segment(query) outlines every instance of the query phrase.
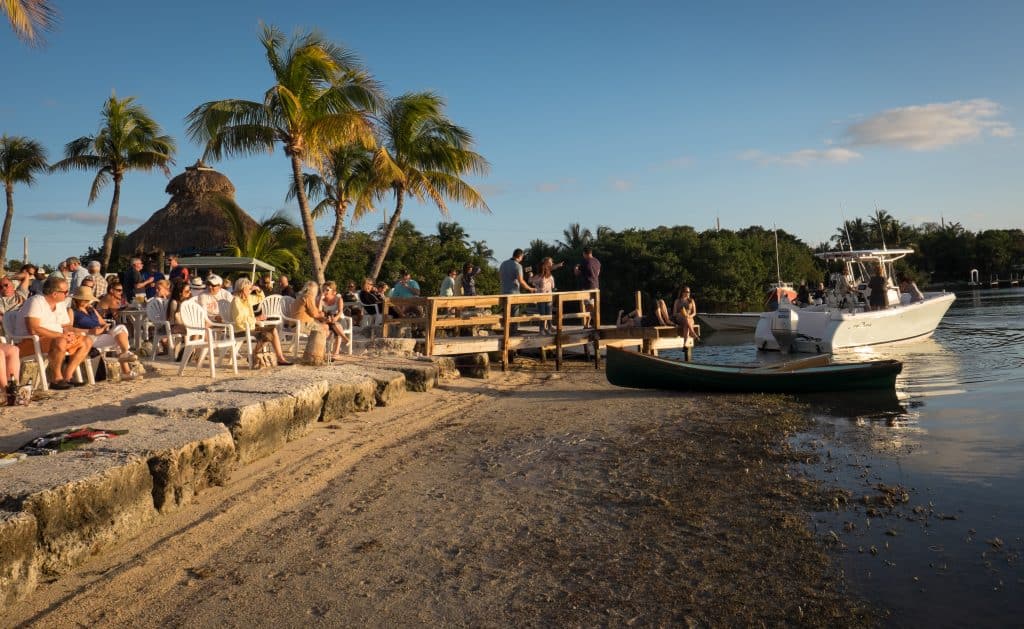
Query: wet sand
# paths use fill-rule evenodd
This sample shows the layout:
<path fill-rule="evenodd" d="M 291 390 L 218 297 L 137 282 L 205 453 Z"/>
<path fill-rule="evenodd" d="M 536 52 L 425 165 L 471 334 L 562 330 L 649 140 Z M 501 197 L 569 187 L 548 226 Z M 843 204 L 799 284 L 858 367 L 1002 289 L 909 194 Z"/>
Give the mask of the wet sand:
<path fill-rule="evenodd" d="M 860 626 L 878 620 L 870 609 L 847 595 L 821 540 L 812 535 L 806 512 L 831 502 L 829 492 L 790 473 L 792 463 L 815 455 L 792 450 L 785 437 L 805 426 L 805 416 L 786 399 L 764 396 L 707 396 L 617 389 L 589 364 L 569 363 L 561 374 L 517 361 L 515 371 L 485 381 L 458 379 L 428 393 L 405 395 L 397 405 L 315 427 L 312 433 L 238 472 L 226 486 L 202 493 L 193 505 L 156 522 L 153 528 L 41 589 L 8 613 L 4 624 L 67 625 L 393 625 L 397 624 L 500 625 L 730 625 L 755 623 Z"/>

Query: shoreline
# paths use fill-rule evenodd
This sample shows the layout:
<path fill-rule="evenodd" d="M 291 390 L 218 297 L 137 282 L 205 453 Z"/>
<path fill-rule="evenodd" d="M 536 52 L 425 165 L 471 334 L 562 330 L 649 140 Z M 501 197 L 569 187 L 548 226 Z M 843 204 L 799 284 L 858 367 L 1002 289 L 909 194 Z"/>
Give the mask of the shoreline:
<path fill-rule="evenodd" d="M 590 364 L 569 363 L 560 373 L 528 360 L 517 360 L 516 370 L 484 381 L 454 380 L 424 395 L 404 396 L 397 403 L 340 421 L 317 424 L 310 433 L 235 473 L 223 487 L 211 487 L 182 509 L 32 595 L 7 612 L 12 621 L 59 627 L 61 617 L 118 624 L 164 622 L 180 625 L 201 617 L 211 622 L 291 622 L 312 615 L 326 622 L 524 623 L 597 624 L 640 622 L 644 624 L 790 622 L 870 626 L 878 615 L 845 593 L 836 565 L 810 527 L 811 507 L 832 502 L 824 487 L 791 475 L 792 465 L 815 455 L 790 447 L 787 438 L 809 421 L 784 398 L 765 396 L 709 396 L 613 388 Z"/>

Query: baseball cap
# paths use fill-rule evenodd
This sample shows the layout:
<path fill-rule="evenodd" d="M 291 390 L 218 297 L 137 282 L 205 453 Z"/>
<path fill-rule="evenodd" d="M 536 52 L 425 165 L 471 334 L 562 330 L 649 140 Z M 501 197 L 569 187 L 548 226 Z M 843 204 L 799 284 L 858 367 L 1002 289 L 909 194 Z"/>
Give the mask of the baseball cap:
<path fill-rule="evenodd" d="M 215 275 L 210 275 L 207 279 L 207 283 L 212 286 L 219 286 L 223 285 L 223 281 L 220 276 L 213 274 Z"/>

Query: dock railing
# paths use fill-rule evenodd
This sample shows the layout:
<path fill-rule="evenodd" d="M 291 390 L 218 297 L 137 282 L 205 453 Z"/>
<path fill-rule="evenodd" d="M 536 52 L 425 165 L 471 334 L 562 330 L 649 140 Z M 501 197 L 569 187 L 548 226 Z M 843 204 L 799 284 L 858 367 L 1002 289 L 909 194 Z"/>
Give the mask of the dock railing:
<path fill-rule="evenodd" d="M 517 347 L 553 347 L 556 351 L 556 367 L 561 368 L 563 346 L 583 345 L 594 340 L 597 360 L 596 335 L 591 334 L 590 329 L 600 329 L 600 290 L 584 290 L 538 293 L 460 297 L 416 297 L 386 298 L 384 305 L 383 335 L 388 336 L 391 328 L 407 326 L 419 327 L 425 332 L 425 355 L 467 353 L 482 351 L 502 351 L 502 369 L 507 369 L 509 362 L 509 352 Z M 472 342 L 472 338 L 458 344 L 446 343 L 442 351 L 438 352 L 438 332 L 461 329 L 473 331 L 483 329 L 489 332 L 486 342 Z M 550 322 L 554 329 L 554 335 L 529 340 L 512 334 L 514 324 L 534 324 L 543 325 Z M 522 312 L 525 306 L 551 303 L 551 315 Z M 579 321 L 584 327 L 569 328 L 568 321 Z M 589 299 L 593 301 L 593 321 L 586 303 Z M 568 305 L 577 303 L 579 312 L 568 312 Z M 461 344 L 465 351 L 456 351 Z M 392 310 L 402 314 L 394 317 Z"/>

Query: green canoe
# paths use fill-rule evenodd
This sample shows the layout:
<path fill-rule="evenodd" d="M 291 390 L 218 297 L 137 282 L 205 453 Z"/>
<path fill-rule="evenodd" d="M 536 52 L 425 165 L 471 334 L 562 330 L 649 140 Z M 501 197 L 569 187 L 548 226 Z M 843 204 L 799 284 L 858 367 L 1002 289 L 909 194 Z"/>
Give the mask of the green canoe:
<path fill-rule="evenodd" d="M 664 359 L 612 347 L 607 347 L 606 377 L 611 384 L 624 387 L 662 389 L 684 391 L 792 393 L 808 393 L 873 389 L 894 390 L 896 378 L 902 368 L 902 362 L 891 360 L 815 366 L 793 370 L 692 364 Z"/>

